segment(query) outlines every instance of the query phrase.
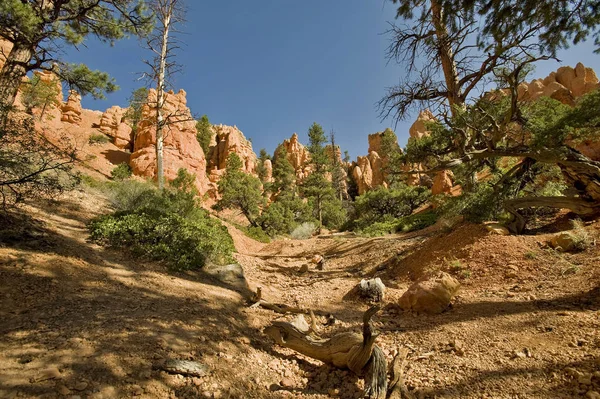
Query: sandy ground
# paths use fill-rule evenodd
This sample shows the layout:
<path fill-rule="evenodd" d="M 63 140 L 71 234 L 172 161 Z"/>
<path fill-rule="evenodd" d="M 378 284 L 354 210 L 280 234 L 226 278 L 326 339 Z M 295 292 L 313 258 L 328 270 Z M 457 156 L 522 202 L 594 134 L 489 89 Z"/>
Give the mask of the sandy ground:
<path fill-rule="evenodd" d="M 164 267 L 89 243 L 86 222 L 107 209 L 106 203 L 95 195 L 80 190 L 57 202 L 48 202 L 24 208 L 29 220 L 2 222 L 0 238 L 0 398 L 291 398 L 360 397 L 363 381 L 345 370 L 338 370 L 275 345 L 261 332 L 272 320 L 289 318 L 261 308 L 251 308 L 242 294 L 200 272 L 168 273 Z M 407 383 L 419 398 L 600 398 L 600 248 L 596 246 L 578 254 L 564 254 L 542 247 L 549 233 L 516 237 L 491 235 L 482 226 L 462 224 L 451 232 L 440 231 L 375 238 L 330 235 L 306 240 L 279 240 L 266 245 L 257 243 L 232 230 L 238 251 L 237 257 L 253 290 L 260 285 L 265 299 L 316 310 L 321 335 L 326 337 L 341 331 L 360 331 L 362 313 L 370 306 L 357 297 L 354 288 L 362 278 L 379 276 L 387 287 L 384 310 L 373 319 L 380 334 L 378 342 L 390 360 L 400 345 L 410 349 Z M 421 315 L 399 312 L 393 304 L 414 280 L 439 269 L 453 273 L 463 285 L 451 308 L 441 315 Z M 209 366 L 210 373 L 203 377 L 186 377 L 156 368 L 165 359 L 197 360 Z M 327 258 L 325 270 L 299 274 L 298 269 L 317 253 Z M 586 227 L 592 236 L 599 237 L 600 222 Z M 325 326 L 329 313 L 336 322 Z"/>

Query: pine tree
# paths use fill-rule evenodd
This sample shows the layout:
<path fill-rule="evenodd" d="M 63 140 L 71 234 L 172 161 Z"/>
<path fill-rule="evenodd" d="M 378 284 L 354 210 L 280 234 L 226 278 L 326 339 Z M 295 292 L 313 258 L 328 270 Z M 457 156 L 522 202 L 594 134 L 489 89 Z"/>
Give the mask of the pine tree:
<path fill-rule="evenodd" d="M 273 170 L 272 174 L 273 178 L 272 191 L 278 196 L 275 198 L 296 198 L 296 190 L 295 186 L 296 180 L 294 169 L 287 157 L 287 152 L 284 147 L 279 147 L 276 151 L 274 159 Z"/>
<path fill-rule="evenodd" d="M 259 179 L 253 176 L 246 174 L 242 171 L 242 162 L 237 154 L 231 153 L 228 157 L 226 165 L 226 171 L 222 178 L 218 181 L 218 191 L 222 198 L 212 207 L 217 210 L 222 210 L 228 208 L 232 208 L 239 209 L 252 226 L 258 226 L 257 220 L 260 214 L 261 207 L 265 204 L 262 196 L 261 183 Z"/>
<path fill-rule="evenodd" d="M 46 110 L 55 108 L 61 104 L 59 98 L 61 91 L 56 81 L 43 81 L 38 74 L 34 74 L 30 80 L 24 84 L 24 87 L 22 93 L 22 100 L 29 113 L 35 108 L 40 108 L 40 119 L 42 119 Z"/>
<path fill-rule="evenodd" d="M 116 83 L 106 73 L 90 70 L 86 65 L 65 63 L 58 58 L 59 50 L 64 45 L 76 46 L 81 44 L 87 36 L 94 36 L 101 41 L 110 42 L 132 35 L 145 35 L 151 28 L 151 20 L 147 14 L 144 1 L 132 0 L 77 0 L 44 2 L 29 0 L 1 0 L 0 5 L 0 37 L 13 45 L 0 72 L 0 121 L 4 123 L 10 109 L 13 105 L 20 83 L 27 72 L 38 69 L 52 70 L 61 79 L 82 95 L 88 94 L 102 98 L 104 92 L 110 92 L 117 89 Z"/>
<path fill-rule="evenodd" d="M 211 141 L 214 134 L 212 127 L 207 116 L 208 115 L 204 115 L 197 121 L 196 125 L 197 135 L 197 139 L 200 145 L 204 152 L 204 156 L 208 156 Z"/>
<path fill-rule="evenodd" d="M 309 145 L 307 146 L 311 159 L 311 165 L 312 171 L 306 178 L 301 187 L 303 196 L 312 202 L 314 215 L 322 226 L 323 223 L 323 214 L 325 203 L 328 200 L 335 198 L 335 191 L 331 183 L 327 178 L 327 173 L 329 173 L 331 163 L 326 153 L 325 146 L 327 140 L 322 127 L 315 122 L 309 129 L 308 133 L 309 139 Z"/>

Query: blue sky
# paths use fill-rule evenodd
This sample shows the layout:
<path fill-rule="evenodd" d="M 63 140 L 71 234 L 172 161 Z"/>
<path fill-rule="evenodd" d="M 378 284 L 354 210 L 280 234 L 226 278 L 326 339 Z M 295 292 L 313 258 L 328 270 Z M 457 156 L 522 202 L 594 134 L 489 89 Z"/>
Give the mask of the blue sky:
<path fill-rule="evenodd" d="M 255 153 L 265 147 L 270 154 L 280 142 L 297 132 L 301 142 L 306 143 L 308 127 L 315 121 L 321 124 L 327 132 L 334 129 L 337 143 L 354 158 L 358 155 L 366 155 L 368 147 L 367 135 L 394 125 L 392 120 L 380 121 L 376 103 L 385 93 L 385 88 L 396 84 L 405 72 L 404 66 L 386 62 L 385 53 L 390 37 L 384 34 L 395 15 L 395 6 L 390 1 L 340 0 L 324 0 L 197 1 L 188 1 L 187 22 L 179 27 L 185 33 L 179 37 L 184 43 L 176 58 L 184 69 L 173 80 L 175 90 L 182 88 L 187 92 L 188 104 L 194 114 L 207 114 L 211 122 L 238 126 L 252 142 Z M 126 106 L 131 91 L 144 84 L 136 79 L 146 69 L 141 60 L 150 56 L 135 39 L 117 42 L 114 47 L 92 41 L 78 51 L 67 50 L 68 61 L 86 63 L 93 69 L 103 70 L 114 76 L 122 89 L 101 101 L 87 97 L 82 101 L 85 108 L 104 110 L 112 105 Z M 600 72 L 599 56 L 593 53 L 592 44 L 585 44 L 560 53 L 563 64 L 573 66 L 580 61 Z M 416 115 L 406 121 L 398 123 L 395 129 L 402 147 L 406 143 L 409 128 Z M 537 66 L 535 76 L 542 77 L 561 66 L 555 62 L 547 62 Z"/>

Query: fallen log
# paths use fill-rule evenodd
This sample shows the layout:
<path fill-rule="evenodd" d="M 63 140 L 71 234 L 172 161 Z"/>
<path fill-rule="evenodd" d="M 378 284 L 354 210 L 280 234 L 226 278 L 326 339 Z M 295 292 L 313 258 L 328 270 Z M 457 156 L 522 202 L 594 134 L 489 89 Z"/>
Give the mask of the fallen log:
<path fill-rule="evenodd" d="M 374 344 L 378 335 L 374 330 L 370 320 L 374 314 L 381 309 L 377 306 L 367 310 L 363 316 L 363 333 L 344 332 L 327 339 L 315 336 L 302 315 L 298 316 L 294 322 L 275 321 L 263 331 L 279 345 L 292 349 L 305 355 L 336 367 L 348 369 L 365 379 L 365 397 L 373 399 L 385 399 L 387 389 L 387 365 L 383 351 Z"/>

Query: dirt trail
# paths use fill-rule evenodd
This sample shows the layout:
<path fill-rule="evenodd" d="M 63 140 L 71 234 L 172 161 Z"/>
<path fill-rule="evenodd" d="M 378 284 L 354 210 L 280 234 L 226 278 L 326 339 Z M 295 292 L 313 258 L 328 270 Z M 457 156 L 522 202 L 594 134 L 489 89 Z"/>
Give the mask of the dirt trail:
<path fill-rule="evenodd" d="M 346 371 L 334 369 L 275 346 L 260 331 L 279 315 L 267 310 L 250 308 L 240 294 L 199 272 L 168 274 L 162 265 L 146 262 L 87 242 L 86 222 L 107 207 L 97 196 L 77 191 L 68 200 L 26 208 L 33 219 L 24 229 L 15 224 L 2 226 L 0 257 L 0 398 L 126 398 L 137 396 L 144 398 L 293 398 L 359 397 L 363 382 Z M 376 317 L 380 344 L 389 358 L 400 344 L 411 350 L 407 382 L 423 398 L 557 398 L 592 397 L 600 388 L 600 247 L 571 255 L 540 248 L 544 235 L 516 237 L 491 236 L 480 226 L 462 225 L 452 232 L 377 238 L 329 236 L 297 241 L 284 240 L 262 245 L 233 232 L 240 253 L 236 255 L 253 289 L 261 285 L 265 299 L 304 307 L 335 316 L 336 324 L 325 326 L 326 316 L 318 316 L 322 336 L 360 327 L 360 317 L 368 305 L 355 296 L 353 289 L 362 277 L 380 276 L 387 287 L 386 301 L 393 304 L 409 285 L 424 272 L 442 269 L 453 272 L 464 285 L 451 310 L 435 317 L 397 313 L 391 305 Z M 173 358 L 195 360 L 208 364 L 211 374 L 201 378 L 169 374 L 154 367 L 163 360 Z M 299 274 L 298 269 L 316 253 L 326 256 L 325 270 Z M 588 228 L 597 235 L 600 229 L 598 223 Z"/>

